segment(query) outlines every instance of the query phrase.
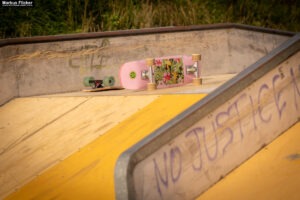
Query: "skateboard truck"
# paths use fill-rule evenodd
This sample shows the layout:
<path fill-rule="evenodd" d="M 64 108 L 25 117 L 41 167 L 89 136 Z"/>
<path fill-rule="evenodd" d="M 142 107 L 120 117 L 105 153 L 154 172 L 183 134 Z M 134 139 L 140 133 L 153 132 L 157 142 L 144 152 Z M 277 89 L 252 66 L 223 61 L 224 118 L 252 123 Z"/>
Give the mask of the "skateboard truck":
<path fill-rule="evenodd" d="M 147 90 L 155 90 L 156 88 L 156 84 L 154 80 L 154 69 L 153 71 L 154 59 L 152 58 L 147 58 L 146 60 L 146 64 L 148 68 L 149 66 L 149 70 L 143 70 L 142 73 L 142 78 L 145 79 L 149 79 L 149 83 L 147 85 Z"/>
<path fill-rule="evenodd" d="M 89 80 L 89 84 L 93 89 L 98 88 L 103 88 L 103 84 L 102 86 L 103 82 L 103 80 Z"/>
<path fill-rule="evenodd" d="M 191 66 L 187 66 L 186 70 L 187 74 L 194 74 L 195 76 L 195 78 L 193 78 L 193 84 L 196 85 L 201 85 L 202 83 L 202 78 L 200 77 L 201 75 L 200 70 L 200 66 L 199 62 L 201 59 L 201 55 L 199 54 L 192 54 L 192 59 L 194 62 L 195 63 Z"/>
<path fill-rule="evenodd" d="M 84 86 L 88 87 L 92 87 L 92 89 L 100 88 L 109 87 L 113 86 L 115 82 L 115 80 L 113 76 L 108 77 L 104 77 L 104 79 L 102 80 L 95 80 L 94 77 L 90 76 L 92 77 L 84 77 L 84 78 L 83 82 Z"/>

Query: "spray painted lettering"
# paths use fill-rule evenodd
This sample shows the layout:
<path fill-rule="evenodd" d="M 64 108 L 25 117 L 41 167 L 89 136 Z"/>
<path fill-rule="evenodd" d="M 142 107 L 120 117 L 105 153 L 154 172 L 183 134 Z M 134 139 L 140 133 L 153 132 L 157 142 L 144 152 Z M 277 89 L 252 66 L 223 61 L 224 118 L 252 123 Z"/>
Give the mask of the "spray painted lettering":
<path fill-rule="evenodd" d="M 161 156 L 155 156 L 152 160 L 156 183 L 156 189 L 161 199 L 170 187 L 174 188 L 179 181 L 184 177 L 184 169 L 189 170 L 189 168 L 195 173 L 204 173 L 204 169 L 207 169 L 209 164 L 214 162 L 219 158 L 223 157 L 230 149 L 234 143 L 242 143 L 244 139 L 250 135 L 257 133 L 261 133 L 261 129 L 265 126 L 271 123 L 277 123 L 283 120 L 288 115 L 287 111 L 292 109 L 299 110 L 300 98 L 300 86 L 299 82 L 300 67 L 289 67 L 285 75 L 283 69 L 269 77 L 269 81 L 263 82 L 250 92 L 246 89 L 236 97 L 221 110 L 217 112 L 212 113 L 210 119 L 203 123 L 199 122 L 186 132 L 180 143 L 173 142 L 170 146 L 169 150 L 162 152 Z M 190 165 L 184 164 L 183 159 L 184 145 L 189 144 L 189 156 L 184 156 L 189 158 Z M 287 90 L 292 93 L 293 98 L 289 98 L 284 95 Z"/>
<path fill-rule="evenodd" d="M 104 48 L 107 52 L 106 46 L 107 48 L 109 45 L 109 39 L 105 39 L 101 42 L 100 46 L 96 45 L 86 45 L 81 47 L 81 49 L 74 51 L 74 52 L 71 56 L 68 61 L 69 66 L 73 68 L 79 68 L 81 72 L 85 73 L 83 72 L 91 71 L 94 69 L 99 69 L 103 67 L 103 63 L 109 56 L 105 54 L 104 53 Z"/>

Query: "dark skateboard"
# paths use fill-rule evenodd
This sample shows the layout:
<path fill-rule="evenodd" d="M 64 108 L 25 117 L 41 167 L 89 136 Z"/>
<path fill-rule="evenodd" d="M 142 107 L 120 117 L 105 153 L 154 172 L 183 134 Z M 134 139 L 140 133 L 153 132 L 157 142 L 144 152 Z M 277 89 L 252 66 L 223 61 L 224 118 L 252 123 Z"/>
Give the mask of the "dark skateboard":
<path fill-rule="evenodd" d="M 85 89 L 82 91 L 87 92 L 95 92 L 111 90 L 120 90 L 125 88 L 114 86 L 115 82 L 115 80 L 113 76 L 106 77 L 102 80 L 95 80 L 94 77 L 90 76 L 91 77 L 85 77 L 83 81 L 83 83 L 85 87 L 89 87 L 89 89 Z"/>

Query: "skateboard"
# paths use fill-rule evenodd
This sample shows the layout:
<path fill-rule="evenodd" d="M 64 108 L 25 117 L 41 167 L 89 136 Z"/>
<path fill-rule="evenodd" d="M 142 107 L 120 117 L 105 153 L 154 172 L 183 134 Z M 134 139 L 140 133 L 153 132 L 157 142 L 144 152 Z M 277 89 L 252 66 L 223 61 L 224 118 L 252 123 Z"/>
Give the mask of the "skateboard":
<path fill-rule="evenodd" d="M 201 59 L 200 54 L 194 54 L 191 56 L 171 56 L 165 57 L 127 62 L 121 66 L 119 73 L 120 81 L 123 88 L 134 90 L 140 90 L 148 88 L 152 85 L 152 89 L 161 88 L 174 87 L 193 82 L 193 79 L 200 77 L 200 66 L 198 61 Z M 197 55 L 197 57 L 193 56 Z"/>
<path fill-rule="evenodd" d="M 83 81 L 83 85 L 86 87 L 90 87 L 92 89 L 85 89 L 82 91 L 89 92 L 105 91 L 108 90 L 118 90 L 123 89 L 125 88 L 114 86 L 115 82 L 115 78 L 112 76 L 106 77 L 102 80 L 95 80 L 95 78 L 91 76 L 88 77 L 84 77 Z"/>

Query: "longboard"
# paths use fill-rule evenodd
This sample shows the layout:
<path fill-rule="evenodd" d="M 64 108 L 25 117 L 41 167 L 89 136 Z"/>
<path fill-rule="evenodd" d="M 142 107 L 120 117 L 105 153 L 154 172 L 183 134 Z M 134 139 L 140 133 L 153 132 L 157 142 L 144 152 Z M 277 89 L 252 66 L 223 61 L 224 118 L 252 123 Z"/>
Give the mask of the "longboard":
<path fill-rule="evenodd" d="M 191 83 L 195 77 L 195 75 L 191 73 L 187 73 L 187 66 L 192 66 L 194 63 L 191 56 L 186 56 L 172 56 L 156 58 L 154 60 L 154 80 L 157 88 L 161 88 L 174 87 L 189 83 Z M 135 90 L 146 89 L 149 79 L 144 79 L 143 72 L 149 70 L 145 60 L 139 60 L 137 61 L 127 62 L 121 66 L 119 73 L 120 81 L 123 88 Z"/>

